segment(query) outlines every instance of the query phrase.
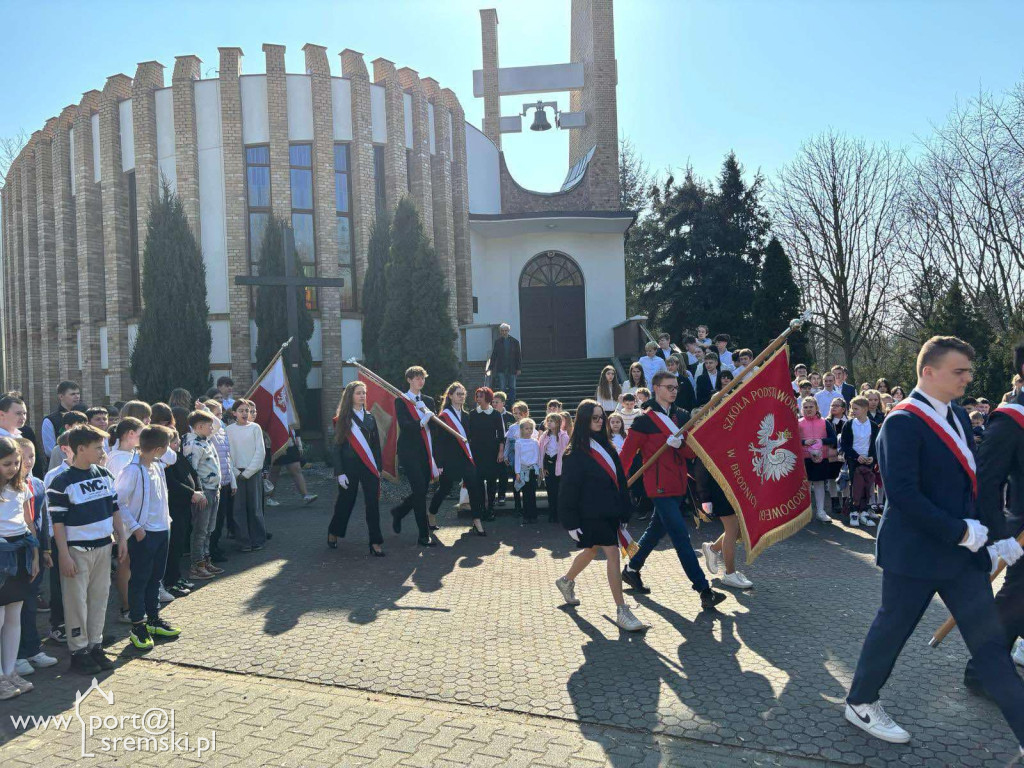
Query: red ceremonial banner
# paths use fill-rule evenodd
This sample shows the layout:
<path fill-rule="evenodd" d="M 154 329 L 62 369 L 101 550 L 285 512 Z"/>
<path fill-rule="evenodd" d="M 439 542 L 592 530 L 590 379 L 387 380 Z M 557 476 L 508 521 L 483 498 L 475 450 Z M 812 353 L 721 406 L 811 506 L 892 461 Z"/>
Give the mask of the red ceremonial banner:
<path fill-rule="evenodd" d="M 783 347 L 718 405 L 712 413 L 688 433 L 687 442 L 717 481 L 737 513 L 749 563 L 768 547 L 796 533 L 811 519 L 810 490 L 802 457 L 795 398 L 789 376 L 788 348 Z"/>
<path fill-rule="evenodd" d="M 293 428 L 301 427 L 288 381 L 283 359 L 279 353 L 275 360 L 263 373 L 260 378 L 254 385 L 249 397 L 257 407 L 257 422 L 269 438 L 271 457 L 275 459 L 282 455 L 293 442 Z"/>
<path fill-rule="evenodd" d="M 382 476 L 393 482 L 397 482 L 397 448 L 398 428 L 395 412 L 395 396 L 372 377 L 363 373 L 359 377 L 366 387 L 367 395 L 365 409 L 372 413 L 377 424 L 381 443 L 382 460 L 380 469 Z"/>

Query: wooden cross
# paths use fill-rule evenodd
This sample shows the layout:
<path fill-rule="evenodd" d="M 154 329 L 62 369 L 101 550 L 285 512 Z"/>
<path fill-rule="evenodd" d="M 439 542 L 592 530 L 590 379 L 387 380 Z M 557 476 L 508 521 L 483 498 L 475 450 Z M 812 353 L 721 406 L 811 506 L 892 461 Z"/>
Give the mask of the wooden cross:
<path fill-rule="evenodd" d="M 280 286 L 288 288 L 302 288 L 313 287 L 340 288 L 345 286 L 344 278 L 307 277 L 296 273 L 294 237 L 293 227 L 282 226 L 285 270 L 285 275 L 235 276 L 235 285 L 257 286 L 261 287 Z M 289 289 L 286 293 L 287 321 L 288 334 L 290 338 L 298 338 L 298 311 L 296 291 Z M 298 345 L 290 344 L 286 350 L 289 356 L 290 364 L 295 368 L 298 364 Z"/>

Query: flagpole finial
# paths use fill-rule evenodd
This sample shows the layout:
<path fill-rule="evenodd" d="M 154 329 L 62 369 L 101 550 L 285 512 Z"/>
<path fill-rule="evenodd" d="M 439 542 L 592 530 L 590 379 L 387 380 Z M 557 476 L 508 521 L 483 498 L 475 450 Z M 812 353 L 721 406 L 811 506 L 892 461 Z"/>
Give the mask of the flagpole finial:
<path fill-rule="evenodd" d="M 805 309 L 798 317 L 791 320 L 789 325 L 792 330 L 798 330 L 805 324 L 811 322 L 811 312 L 809 309 Z"/>
<path fill-rule="evenodd" d="M 359 363 L 359 359 L 356 357 L 351 357 L 345 361 L 346 363 L 347 364 L 352 365 L 356 365 Z"/>

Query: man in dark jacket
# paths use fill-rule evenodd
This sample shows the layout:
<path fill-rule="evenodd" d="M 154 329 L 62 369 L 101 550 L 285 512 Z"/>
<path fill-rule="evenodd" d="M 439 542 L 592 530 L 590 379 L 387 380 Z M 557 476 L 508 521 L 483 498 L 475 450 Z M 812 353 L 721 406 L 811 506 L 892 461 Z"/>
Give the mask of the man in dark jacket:
<path fill-rule="evenodd" d="M 507 392 L 509 403 L 514 403 L 516 398 L 516 378 L 521 372 L 521 350 L 519 340 L 510 335 L 510 324 L 502 323 L 499 327 L 499 335 L 494 344 L 490 358 L 486 366 L 486 375 L 492 376 L 492 389 Z"/>
<path fill-rule="evenodd" d="M 80 386 L 74 381 L 62 381 L 58 386 L 57 392 L 58 400 L 58 408 L 43 419 L 40 438 L 42 442 L 43 456 L 48 458 L 52 453 L 56 445 L 57 438 L 62 431 L 61 426 L 63 414 L 69 411 L 77 409 L 81 399 Z"/>
<path fill-rule="evenodd" d="M 421 366 L 413 366 L 407 369 L 405 376 L 410 390 L 395 399 L 395 411 L 399 429 L 397 456 L 403 471 L 411 486 L 411 493 L 396 507 L 391 510 L 394 533 L 400 533 L 402 520 L 411 510 L 414 514 L 418 529 L 418 542 L 420 546 L 434 546 L 436 542 L 432 538 L 428 521 L 426 496 L 430 481 L 439 474 L 433 459 L 429 423 L 434 414 L 435 403 L 431 397 L 421 394 L 428 373 Z"/>

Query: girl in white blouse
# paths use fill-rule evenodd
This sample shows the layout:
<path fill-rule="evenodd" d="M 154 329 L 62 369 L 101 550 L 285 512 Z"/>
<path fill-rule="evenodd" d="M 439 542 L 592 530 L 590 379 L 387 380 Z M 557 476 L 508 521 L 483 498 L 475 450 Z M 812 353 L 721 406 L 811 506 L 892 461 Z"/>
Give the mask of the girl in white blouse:
<path fill-rule="evenodd" d="M 619 398 L 622 392 L 621 388 L 617 379 L 616 372 L 614 366 L 608 365 L 602 370 L 597 387 L 595 398 L 605 411 L 609 413 L 614 411 L 619 402 Z"/>

